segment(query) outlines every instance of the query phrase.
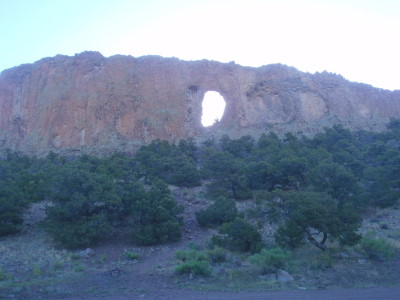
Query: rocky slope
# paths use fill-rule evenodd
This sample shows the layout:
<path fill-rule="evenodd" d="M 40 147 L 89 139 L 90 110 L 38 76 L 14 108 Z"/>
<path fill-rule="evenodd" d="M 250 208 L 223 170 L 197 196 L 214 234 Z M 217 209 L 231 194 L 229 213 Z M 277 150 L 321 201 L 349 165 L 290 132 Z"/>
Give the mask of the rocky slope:
<path fill-rule="evenodd" d="M 245 134 L 258 134 L 267 130 L 273 130 L 278 133 L 289 132 L 311 134 L 339 122 L 351 129 L 382 130 L 391 117 L 400 118 L 400 91 L 392 92 L 357 83 L 352 83 L 337 75 L 326 73 L 308 74 L 283 65 L 270 65 L 257 68 L 243 67 L 232 62 L 227 64 L 211 61 L 182 61 L 174 58 L 115 56 L 107 58 L 96 52 L 85 52 L 71 57 L 60 55 L 3 71 L 0 76 L 0 149 L 9 148 L 31 154 L 45 154 L 50 150 L 66 153 L 86 151 L 99 154 L 114 150 L 132 151 L 139 145 L 158 138 L 174 141 L 189 137 L 201 138 L 211 135 L 229 134 L 236 137 Z M 201 102 L 206 91 L 218 91 L 225 99 L 227 104 L 222 121 L 209 128 L 201 126 Z"/>

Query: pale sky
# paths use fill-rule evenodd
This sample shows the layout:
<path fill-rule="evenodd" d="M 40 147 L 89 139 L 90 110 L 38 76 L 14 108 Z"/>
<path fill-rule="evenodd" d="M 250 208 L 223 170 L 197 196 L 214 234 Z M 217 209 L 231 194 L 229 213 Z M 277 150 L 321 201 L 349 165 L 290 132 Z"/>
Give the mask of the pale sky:
<path fill-rule="evenodd" d="M 105 56 L 120 54 L 136 56 L 158 55 L 189 60 L 209 59 L 224 62 L 234 61 L 238 64 L 255 67 L 273 63 L 282 63 L 310 73 L 325 71 L 340 74 L 348 80 L 370 84 L 376 87 L 393 90 L 400 89 L 400 0 L 244 0 L 202 0 L 198 1 L 180 0 L 0 0 L 0 70 L 26 63 L 32 63 L 44 57 L 54 56 L 58 54 L 71 55 L 87 50 L 98 51 Z"/>

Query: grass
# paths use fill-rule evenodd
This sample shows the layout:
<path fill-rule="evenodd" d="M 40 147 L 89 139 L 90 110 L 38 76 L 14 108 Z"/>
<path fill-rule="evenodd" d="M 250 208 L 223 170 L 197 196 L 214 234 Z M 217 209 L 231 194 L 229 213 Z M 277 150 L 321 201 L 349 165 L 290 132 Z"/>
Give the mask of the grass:
<path fill-rule="evenodd" d="M 125 253 L 125 257 L 130 260 L 138 260 L 140 256 L 139 254 L 133 252 L 129 252 L 129 251 Z"/>
<path fill-rule="evenodd" d="M 188 288 L 192 289 L 196 291 L 225 291 L 229 292 L 252 291 L 281 290 L 288 288 L 295 288 L 294 284 L 288 283 L 282 283 L 275 281 L 267 281 L 259 278 L 258 274 L 245 270 L 229 269 L 224 276 L 220 276 L 216 277 L 214 276 L 209 279 L 205 279 L 205 281 L 193 280 L 179 283 L 181 288 Z"/>
<path fill-rule="evenodd" d="M 37 264 L 36 263 L 33 267 L 32 271 L 32 275 L 35 277 L 40 277 L 38 276 L 42 275 L 42 271 L 41 270 Z"/>
<path fill-rule="evenodd" d="M 0 269 L 0 281 L 4 281 L 12 278 L 11 277 L 11 276 L 5 272 L 1 267 Z"/>
<path fill-rule="evenodd" d="M 107 261 L 108 260 L 108 256 L 105 254 L 103 254 L 98 257 L 98 261 L 99 263 L 103 263 Z"/>
<path fill-rule="evenodd" d="M 366 234 L 362 239 L 360 243 L 360 245 L 363 250 L 368 256 L 370 259 L 375 260 L 382 261 L 390 259 L 394 256 L 395 248 L 395 247 L 384 238 L 374 238 L 373 234 Z"/>
<path fill-rule="evenodd" d="M 85 267 L 83 265 L 79 263 L 79 264 L 76 265 L 74 269 L 75 272 L 81 272 L 85 271 Z"/>

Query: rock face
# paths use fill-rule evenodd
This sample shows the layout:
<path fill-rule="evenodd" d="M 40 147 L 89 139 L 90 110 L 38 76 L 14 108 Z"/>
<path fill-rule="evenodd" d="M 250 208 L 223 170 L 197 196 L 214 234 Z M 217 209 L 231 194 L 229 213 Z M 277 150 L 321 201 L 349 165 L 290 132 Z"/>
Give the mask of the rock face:
<path fill-rule="evenodd" d="M 57 152 L 70 153 L 83 151 L 99 154 L 114 150 L 133 151 L 137 146 L 157 138 L 173 141 L 188 137 L 201 138 L 226 134 L 236 137 L 245 134 L 256 135 L 271 129 L 279 134 L 286 132 L 313 134 L 338 122 L 351 129 L 383 130 L 390 118 L 400 118 L 400 91 L 392 92 L 357 83 L 352 83 L 337 75 L 326 73 L 307 74 L 283 65 L 270 65 L 257 68 L 244 67 L 233 63 L 222 63 L 211 61 L 183 61 L 173 58 L 150 56 L 135 58 L 128 56 L 115 56 L 107 58 L 96 52 L 85 52 L 71 57 L 59 55 L 53 58 L 45 58 L 33 64 L 24 65 L 3 71 L 0 76 L 0 149 L 8 148 L 30 154 L 44 155 L 50 150 Z M 218 91 L 227 103 L 222 120 L 208 129 L 201 126 L 202 100 L 206 91 Z"/>

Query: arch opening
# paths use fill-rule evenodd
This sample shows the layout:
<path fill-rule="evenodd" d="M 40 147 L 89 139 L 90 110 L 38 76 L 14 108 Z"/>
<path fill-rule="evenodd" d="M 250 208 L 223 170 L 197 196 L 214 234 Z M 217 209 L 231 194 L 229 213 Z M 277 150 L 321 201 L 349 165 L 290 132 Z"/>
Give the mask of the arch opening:
<path fill-rule="evenodd" d="M 222 95 L 215 91 L 209 91 L 204 94 L 202 105 L 202 115 L 201 122 L 204 127 L 209 127 L 220 121 L 225 111 L 226 103 Z"/>

